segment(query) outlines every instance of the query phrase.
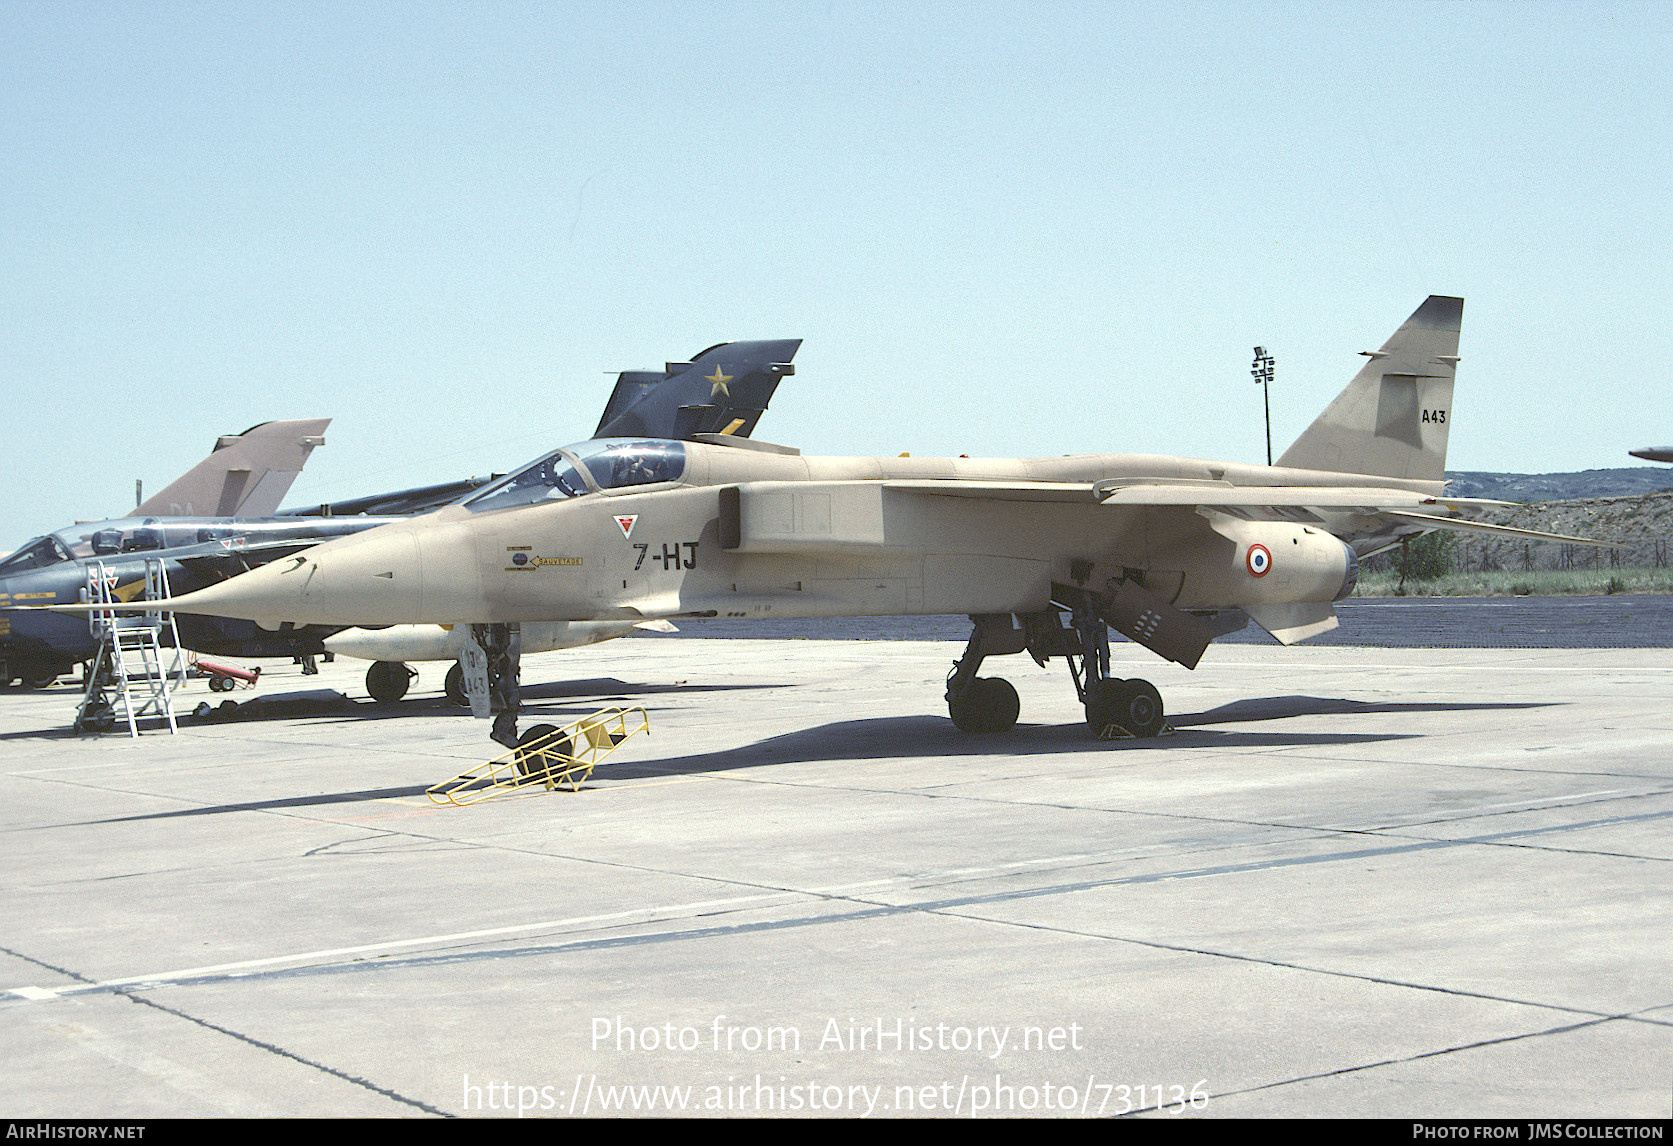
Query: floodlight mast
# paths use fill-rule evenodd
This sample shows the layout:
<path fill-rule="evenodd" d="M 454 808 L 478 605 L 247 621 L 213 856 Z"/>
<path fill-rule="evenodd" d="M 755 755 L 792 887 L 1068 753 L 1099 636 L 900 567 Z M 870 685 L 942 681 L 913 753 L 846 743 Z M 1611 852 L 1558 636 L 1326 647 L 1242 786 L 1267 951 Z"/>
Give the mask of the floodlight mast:
<path fill-rule="evenodd" d="M 1264 347 L 1256 346 L 1254 350 L 1255 357 L 1251 374 L 1263 390 L 1263 401 L 1265 409 L 1267 465 L 1272 466 L 1272 444 L 1270 420 L 1270 405 L 1269 386 L 1274 374 L 1275 359 L 1269 355 Z"/>

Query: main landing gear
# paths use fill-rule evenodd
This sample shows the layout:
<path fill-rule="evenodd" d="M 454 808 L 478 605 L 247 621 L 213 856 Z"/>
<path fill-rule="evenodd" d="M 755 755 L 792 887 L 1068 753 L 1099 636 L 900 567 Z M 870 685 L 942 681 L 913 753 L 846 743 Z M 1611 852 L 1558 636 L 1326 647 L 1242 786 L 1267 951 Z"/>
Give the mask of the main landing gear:
<path fill-rule="evenodd" d="M 975 675 L 985 657 L 1027 651 L 1040 666 L 1053 656 L 1064 657 L 1090 727 L 1100 739 L 1156 737 L 1168 731 L 1159 692 L 1148 681 L 1110 677 L 1107 628 L 1110 598 L 1076 587 L 1054 584 L 1053 610 L 1029 615 L 972 615 L 973 630 L 965 651 L 948 678 L 946 696 L 951 719 L 962 732 L 988 735 L 1009 730 L 1016 723 L 1020 706 L 1016 690 L 1004 679 Z"/>

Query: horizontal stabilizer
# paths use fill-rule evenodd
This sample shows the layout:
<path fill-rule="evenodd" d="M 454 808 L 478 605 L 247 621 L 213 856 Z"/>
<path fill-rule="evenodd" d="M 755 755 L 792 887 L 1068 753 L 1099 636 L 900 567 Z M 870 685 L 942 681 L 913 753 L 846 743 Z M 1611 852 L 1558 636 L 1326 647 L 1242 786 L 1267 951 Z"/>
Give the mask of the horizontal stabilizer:
<path fill-rule="evenodd" d="M 1626 547 L 1619 544 L 1579 537 L 1439 516 L 1404 510 L 1383 510 L 1386 516 L 1435 529 L 1502 537 L 1519 537 L 1525 539 L 1583 545 L 1601 548 L 1621 549 Z"/>

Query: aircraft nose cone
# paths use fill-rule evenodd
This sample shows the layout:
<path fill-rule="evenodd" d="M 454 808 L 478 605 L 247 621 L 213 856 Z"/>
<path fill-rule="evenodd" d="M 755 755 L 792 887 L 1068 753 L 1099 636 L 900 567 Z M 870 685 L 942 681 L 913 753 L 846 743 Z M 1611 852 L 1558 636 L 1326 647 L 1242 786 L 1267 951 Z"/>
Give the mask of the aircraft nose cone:
<path fill-rule="evenodd" d="M 480 601 L 478 575 L 469 534 L 457 525 L 433 523 L 422 529 L 402 524 L 387 525 L 311 548 L 180 599 L 179 611 L 252 619 L 268 628 L 284 623 L 353 627 L 470 621 Z"/>
<path fill-rule="evenodd" d="M 412 529 L 402 526 L 386 526 L 305 550 L 179 599 L 179 612 L 251 619 L 266 627 L 276 628 L 283 623 L 342 626 L 397 624 L 417 621 L 422 602 L 422 570 Z"/>
<path fill-rule="evenodd" d="M 420 618 L 424 579 L 417 541 L 411 528 L 390 526 L 353 537 L 338 545 L 317 547 L 277 564 L 281 566 L 275 580 L 293 585 L 298 601 L 311 623 L 344 625 L 416 623 Z"/>

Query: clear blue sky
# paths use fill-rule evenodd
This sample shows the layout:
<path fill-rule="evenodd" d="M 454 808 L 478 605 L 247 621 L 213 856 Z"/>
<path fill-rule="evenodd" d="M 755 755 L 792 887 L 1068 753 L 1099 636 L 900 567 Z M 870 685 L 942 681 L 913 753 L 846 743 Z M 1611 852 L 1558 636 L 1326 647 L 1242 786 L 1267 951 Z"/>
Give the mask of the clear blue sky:
<path fill-rule="evenodd" d="M 1628 465 L 1627 448 L 1673 442 L 1673 403 L 1654 363 L 1673 333 L 1673 7 L 1663 3 L 943 4 L 771 3 L 10 3 L 0 6 L 0 376 L 6 400 L 0 552 L 44 530 L 131 507 L 136 477 L 153 493 L 205 455 L 214 438 L 271 418 L 331 416 L 335 422 L 289 499 L 295 505 L 505 469 L 592 431 L 616 371 L 682 359 L 721 339 L 803 337 L 804 347 L 757 435 L 814 453 L 1025 455 L 1116 450 L 1264 461 L 1260 392 L 1247 373 L 1257 342 L 1277 355 L 1273 423 L 1280 451 L 1428 293 L 1466 297 L 1450 468 L 1534 472 Z"/>

